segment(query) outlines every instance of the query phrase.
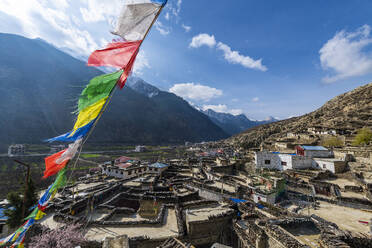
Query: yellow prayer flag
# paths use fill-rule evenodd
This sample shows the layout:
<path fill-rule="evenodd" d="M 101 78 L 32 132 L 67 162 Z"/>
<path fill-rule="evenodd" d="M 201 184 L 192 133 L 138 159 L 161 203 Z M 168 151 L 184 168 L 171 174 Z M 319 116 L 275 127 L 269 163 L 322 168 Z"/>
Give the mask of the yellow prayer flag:
<path fill-rule="evenodd" d="M 43 217 L 47 214 L 42 211 L 40 209 L 36 215 L 35 220 L 39 220 L 43 218 Z"/>
<path fill-rule="evenodd" d="M 80 128 L 88 124 L 98 116 L 102 109 L 108 98 L 109 97 L 106 97 L 104 98 L 92 105 L 84 109 L 79 113 L 78 118 L 73 129 L 75 131 Z"/>

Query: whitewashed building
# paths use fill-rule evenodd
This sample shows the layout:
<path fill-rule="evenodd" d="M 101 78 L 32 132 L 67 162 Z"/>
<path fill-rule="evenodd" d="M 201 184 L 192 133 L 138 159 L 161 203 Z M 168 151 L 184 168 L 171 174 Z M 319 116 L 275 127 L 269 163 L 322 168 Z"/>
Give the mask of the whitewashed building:
<path fill-rule="evenodd" d="M 323 147 L 315 146 L 300 146 L 297 150 L 297 154 L 287 154 L 276 152 L 263 151 L 255 152 L 255 164 L 257 169 L 263 168 L 270 169 L 280 170 L 281 171 L 291 169 L 307 169 L 312 168 L 317 169 L 328 170 L 334 173 L 341 173 L 345 171 L 347 164 L 346 160 L 342 160 L 333 158 L 333 152 Z M 299 154 L 298 149 L 302 149 Z"/>
<path fill-rule="evenodd" d="M 289 169 L 307 169 L 313 167 L 313 163 L 311 158 L 295 155 L 297 154 L 285 154 L 274 152 L 264 151 L 255 152 L 255 164 L 258 169 L 262 168 L 279 170 L 281 171 Z"/>
<path fill-rule="evenodd" d="M 333 158 L 313 158 L 313 162 L 314 166 L 323 170 L 327 170 L 332 172 L 333 173 L 340 173 L 344 172 L 346 168 L 346 164 L 347 164 L 345 160 L 341 160 Z"/>
<path fill-rule="evenodd" d="M 257 192 L 255 192 L 254 194 L 253 192 L 252 198 L 255 203 L 263 202 L 268 203 L 274 205 L 276 200 L 276 193 L 274 192 L 269 194 L 265 194 Z"/>
<path fill-rule="evenodd" d="M 25 145 L 21 144 L 17 144 L 13 145 L 10 145 L 8 148 L 8 156 L 10 157 L 20 155 L 24 155 L 25 153 Z"/>
<path fill-rule="evenodd" d="M 140 145 L 136 146 L 134 151 L 137 152 L 146 152 L 147 150 L 146 146 L 143 146 Z"/>

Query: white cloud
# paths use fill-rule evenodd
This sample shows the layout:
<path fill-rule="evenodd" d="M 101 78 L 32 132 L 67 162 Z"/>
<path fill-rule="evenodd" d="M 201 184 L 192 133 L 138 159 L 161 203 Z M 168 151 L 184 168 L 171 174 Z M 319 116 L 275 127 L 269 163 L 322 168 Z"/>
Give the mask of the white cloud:
<path fill-rule="evenodd" d="M 164 17 L 167 21 L 168 20 L 170 19 L 170 15 L 169 12 L 167 12 Z"/>
<path fill-rule="evenodd" d="M 142 74 L 144 69 L 149 68 L 151 68 L 150 64 L 147 57 L 146 58 L 146 54 L 144 50 L 140 50 L 140 51 L 137 56 L 134 66 L 133 71 L 135 74 L 140 75 Z"/>
<path fill-rule="evenodd" d="M 372 72 L 372 54 L 365 52 L 365 49 L 372 44 L 372 38 L 370 34 L 371 30 L 371 26 L 365 25 L 353 32 L 347 32 L 343 30 L 339 32 L 323 46 L 319 51 L 321 64 L 324 70 L 330 70 L 334 72 L 334 75 L 323 77 L 324 82 L 330 83 L 350 77 L 365 75 Z"/>
<path fill-rule="evenodd" d="M 182 0 L 177 0 L 177 2 L 175 1 L 168 1 L 167 6 L 166 4 L 165 10 L 167 11 L 164 17 L 165 17 L 166 20 L 170 20 L 172 17 L 176 17 L 175 18 L 178 23 L 179 17 L 179 15 L 181 11 L 182 7 Z"/>
<path fill-rule="evenodd" d="M 203 33 L 193 37 L 191 42 L 189 45 L 189 47 L 194 48 L 198 48 L 204 45 L 205 45 L 212 48 L 213 47 L 216 45 L 216 41 L 214 36 Z"/>
<path fill-rule="evenodd" d="M 220 104 L 218 105 L 203 105 L 202 109 L 205 111 L 209 109 L 210 109 L 216 112 L 221 113 L 228 113 L 234 115 L 239 115 L 243 113 L 244 112 L 240 109 L 230 109 L 226 106 L 228 105 Z"/>
<path fill-rule="evenodd" d="M 51 3 L 58 9 L 62 10 L 66 9 L 69 5 L 70 4 L 66 1 L 68 0 L 50 0 Z"/>
<path fill-rule="evenodd" d="M 251 57 L 242 55 L 237 51 L 232 51 L 230 47 L 227 45 L 221 42 L 219 42 L 216 48 L 224 52 L 224 58 L 230 63 L 235 64 L 239 64 L 247 68 L 254 69 L 262 71 L 267 71 L 267 67 L 263 65 L 262 64 L 262 59 L 256 60 L 252 59 Z"/>
<path fill-rule="evenodd" d="M 169 91 L 187 100 L 200 101 L 207 102 L 214 98 L 218 97 L 223 95 L 223 92 L 221 90 L 207 86 L 199 84 L 191 83 L 184 83 L 180 84 L 175 84 Z"/>
<path fill-rule="evenodd" d="M 258 102 L 259 101 L 259 97 L 254 97 L 252 100 L 252 102 Z"/>
<path fill-rule="evenodd" d="M 205 45 L 211 48 L 215 47 L 223 52 L 225 60 L 233 64 L 239 64 L 246 68 L 259 70 L 262 71 L 267 71 L 267 67 L 262 64 L 262 59 L 255 60 L 248 56 L 241 55 L 239 51 L 234 51 L 227 45 L 221 42 L 216 42 L 215 36 L 203 33 L 193 37 L 189 47 L 194 48 L 198 48 Z"/>
<path fill-rule="evenodd" d="M 54 0 L 51 5 L 49 1 L 27 0 L 22 0 L 18 1 L 8 0 L 0 0 L 0 11 L 15 18 L 19 24 L 21 29 L 13 31 L 29 38 L 37 38 L 39 37 L 62 49 L 67 50 L 76 57 L 85 56 L 99 47 L 89 32 L 76 26 L 74 19 L 77 19 L 72 15 L 67 15 L 65 8 L 69 7 L 68 2 L 61 0 Z"/>
<path fill-rule="evenodd" d="M 188 26 L 184 24 L 182 24 L 182 28 L 184 28 L 185 32 L 189 32 L 191 30 L 191 26 Z"/>
<path fill-rule="evenodd" d="M 174 16 L 178 17 L 179 14 L 181 10 L 182 0 L 177 0 L 177 3 L 175 8 L 172 8 L 172 9 Z"/>
<path fill-rule="evenodd" d="M 178 14 L 181 10 L 182 0 L 178 0 L 177 3 L 177 8 Z"/>
<path fill-rule="evenodd" d="M 107 20 L 111 18 L 119 16 L 121 9 L 121 8 L 117 6 L 123 6 L 122 1 L 120 0 L 81 0 L 81 2 L 85 4 L 85 7 L 81 7 L 80 10 L 82 16 L 84 21 L 89 23 L 92 22 L 97 22 Z"/>
<path fill-rule="evenodd" d="M 160 33 L 160 34 L 164 35 L 164 36 L 169 34 L 170 32 L 170 31 L 169 27 L 166 27 L 166 26 L 161 23 L 163 22 L 158 21 L 155 23 L 155 27 Z"/>

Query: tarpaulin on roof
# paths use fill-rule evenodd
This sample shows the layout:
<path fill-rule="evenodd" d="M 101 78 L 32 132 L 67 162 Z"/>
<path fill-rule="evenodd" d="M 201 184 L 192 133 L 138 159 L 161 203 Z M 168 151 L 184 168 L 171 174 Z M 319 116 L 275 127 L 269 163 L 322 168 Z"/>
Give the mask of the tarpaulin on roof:
<path fill-rule="evenodd" d="M 233 202 L 238 204 L 239 203 L 244 203 L 248 201 L 246 200 L 235 198 L 230 198 L 231 202 L 232 200 Z"/>

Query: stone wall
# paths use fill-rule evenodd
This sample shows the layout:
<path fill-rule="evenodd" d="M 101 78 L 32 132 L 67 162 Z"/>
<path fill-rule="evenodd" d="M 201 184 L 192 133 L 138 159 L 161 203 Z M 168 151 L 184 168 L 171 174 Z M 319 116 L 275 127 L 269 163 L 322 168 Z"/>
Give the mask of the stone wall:
<path fill-rule="evenodd" d="M 302 183 L 291 181 L 287 181 L 287 191 L 292 191 L 301 193 L 306 195 L 310 195 L 313 194 L 313 190 L 315 190 L 310 185 L 306 183 Z"/>
<path fill-rule="evenodd" d="M 210 167 L 211 171 L 211 172 L 218 173 L 231 174 L 229 175 L 233 174 L 233 173 L 235 169 L 235 165 L 227 165 L 223 166 L 212 166 Z"/>
<path fill-rule="evenodd" d="M 275 224 L 267 223 L 265 227 L 266 234 L 269 236 L 269 247 L 278 248 L 304 248 L 308 246 L 301 244 L 298 240 L 293 237 L 281 227 L 280 226 Z"/>
<path fill-rule="evenodd" d="M 179 204 L 176 204 L 175 207 L 175 211 L 177 220 L 178 232 L 179 236 L 185 236 L 187 234 L 186 230 L 187 230 L 185 218 L 183 214 L 182 208 L 181 208 Z"/>
<path fill-rule="evenodd" d="M 218 201 L 206 200 L 195 200 L 197 201 L 192 201 L 181 203 L 182 208 L 192 208 L 196 207 L 196 208 L 204 206 L 213 205 L 218 203 Z"/>
<path fill-rule="evenodd" d="M 232 230 L 232 218 L 235 214 L 235 210 L 233 210 L 221 215 L 212 216 L 207 220 L 188 222 L 187 227 L 188 237 L 191 243 L 198 247 L 198 246 L 207 244 L 211 244 L 217 242 L 221 243 L 221 239 L 226 241 L 231 242 Z"/>
<path fill-rule="evenodd" d="M 357 159 L 362 158 L 371 159 L 372 157 L 372 148 L 370 147 L 346 147 L 344 148 L 335 148 L 334 151 L 336 157 L 340 157 L 341 158 L 345 156 L 345 154 L 349 154 L 353 155 L 353 157 Z"/>
<path fill-rule="evenodd" d="M 163 243 L 167 240 L 167 238 L 153 239 L 148 238 L 150 237 L 144 236 L 142 237 L 133 238 L 129 239 L 129 247 L 132 248 L 152 248 L 160 246 Z"/>
<path fill-rule="evenodd" d="M 233 195 L 225 194 L 227 193 L 223 194 L 219 193 L 222 191 L 219 189 L 215 189 L 213 190 L 204 186 L 200 186 L 195 184 L 188 183 L 190 184 L 188 186 L 198 191 L 200 197 L 210 200 L 215 201 L 222 201 L 229 198 L 234 197 Z"/>

